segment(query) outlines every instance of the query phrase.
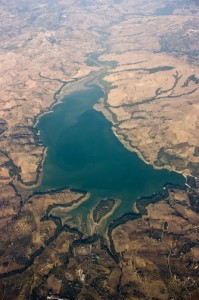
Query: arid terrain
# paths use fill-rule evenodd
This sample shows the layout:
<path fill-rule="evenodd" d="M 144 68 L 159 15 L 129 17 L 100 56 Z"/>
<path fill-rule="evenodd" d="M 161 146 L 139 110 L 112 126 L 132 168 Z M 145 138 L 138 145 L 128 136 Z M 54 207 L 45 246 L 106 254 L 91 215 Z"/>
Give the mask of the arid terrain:
<path fill-rule="evenodd" d="M 108 1 L 66 0 L 32 0 L 1 0 L 0 8 L 0 167 L 0 300 L 49 299 L 177 299 L 198 299 L 199 257 L 198 225 L 199 199 L 199 6 L 198 0 L 151 0 L 112 0 Z M 32 190 L 42 182 L 42 169 L 46 154 L 46 150 L 40 139 L 40 134 L 35 126 L 39 118 L 56 104 L 70 88 L 78 87 L 78 83 L 91 76 L 98 78 L 106 96 L 94 107 L 112 122 L 113 132 L 126 148 L 137 153 L 141 159 L 157 168 L 164 168 L 178 172 L 188 178 L 186 187 L 166 187 L 164 195 L 157 194 L 146 199 L 139 199 L 129 213 L 111 223 L 103 234 L 99 234 L 97 224 L 108 217 L 116 207 L 114 201 L 102 201 L 91 214 L 89 237 L 81 228 L 81 219 L 76 223 L 66 215 L 89 198 L 89 193 L 68 188 L 38 194 Z"/>

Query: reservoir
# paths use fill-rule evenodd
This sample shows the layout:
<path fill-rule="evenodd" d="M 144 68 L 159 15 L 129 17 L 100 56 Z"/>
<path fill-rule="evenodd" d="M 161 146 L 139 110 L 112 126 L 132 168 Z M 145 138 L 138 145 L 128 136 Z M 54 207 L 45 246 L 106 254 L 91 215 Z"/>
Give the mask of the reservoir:
<path fill-rule="evenodd" d="M 121 200 L 121 204 L 110 218 L 111 220 L 126 212 L 132 211 L 132 205 L 140 196 L 149 196 L 156 192 L 161 192 L 166 183 L 178 184 L 183 185 L 185 181 L 184 177 L 177 173 L 166 170 L 158 170 L 145 163 L 134 153 L 127 150 L 112 132 L 111 123 L 99 112 L 93 109 L 93 105 L 98 102 L 100 98 L 104 96 L 102 90 L 98 85 L 89 83 L 83 89 L 71 93 L 63 98 L 62 103 L 54 106 L 53 111 L 43 116 L 40 120 L 37 126 L 41 133 L 41 139 L 44 146 L 48 148 L 43 170 L 44 172 L 42 183 L 38 190 L 43 191 L 51 189 L 57 189 L 66 187 L 75 188 L 87 191 L 91 193 L 91 197 L 76 209 L 78 213 L 85 217 L 96 204 L 99 200 L 109 197 Z"/>

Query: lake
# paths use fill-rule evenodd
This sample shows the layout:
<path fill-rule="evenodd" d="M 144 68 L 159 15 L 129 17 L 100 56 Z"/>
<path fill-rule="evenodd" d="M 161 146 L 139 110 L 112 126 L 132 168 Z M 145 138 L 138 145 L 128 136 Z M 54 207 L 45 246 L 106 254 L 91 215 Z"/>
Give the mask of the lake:
<path fill-rule="evenodd" d="M 126 212 L 132 211 L 132 205 L 140 196 L 149 196 L 156 192 L 162 191 L 163 187 L 166 183 L 178 184 L 183 185 L 185 181 L 184 177 L 177 173 L 166 170 L 158 170 L 142 161 L 136 154 L 126 149 L 113 133 L 111 128 L 112 124 L 99 112 L 93 109 L 93 105 L 98 102 L 103 95 L 103 91 L 98 85 L 89 83 L 83 90 L 77 91 L 65 96 L 62 103 L 54 106 L 53 111 L 43 116 L 38 123 L 38 129 L 40 130 L 42 143 L 48 148 L 43 170 L 44 174 L 42 183 L 38 190 L 44 191 L 50 189 L 55 189 L 67 187 L 75 188 L 87 191 L 91 193 L 90 199 L 77 208 L 77 213 L 82 214 L 85 218 L 93 206 L 100 200 L 107 197 L 115 198 L 121 200 L 121 204 L 110 218 L 111 220 Z"/>

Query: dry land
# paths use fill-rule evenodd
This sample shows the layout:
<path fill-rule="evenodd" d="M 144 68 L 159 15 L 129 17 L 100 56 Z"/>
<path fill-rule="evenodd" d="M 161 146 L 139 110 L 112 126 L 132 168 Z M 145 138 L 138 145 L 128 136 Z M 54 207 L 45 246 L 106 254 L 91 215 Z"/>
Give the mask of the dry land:
<path fill-rule="evenodd" d="M 54 294 L 53 299 L 161 299 L 198 299 L 199 244 L 198 240 L 199 178 L 199 8 L 197 0 L 179 0 L 175 2 L 170 0 L 114 0 L 107 1 L 43 0 L 1 0 L 0 6 L 0 219 L 0 300 L 46 299 Z M 91 71 L 100 76 L 99 81 L 107 95 L 94 107 L 101 111 L 112 123 L 113 132 L 129 151 L 134 151 L 147 163 L 157 168 L 166 168 L 188 176 L 187 186 L 185 190 L 169 187 L 164 197 L 160 195 L 138 201 L 134 209 L 137 213 L 130 212 L 111 224 L 104 235 L 95 232 L 96 224 L 90 223 L 90 237 L 81 232 L 81 220 L 75 224 L 70 218 L 70 211 L 88 199 L 89 195 L 85 192 L 68 189 L 35 194 L 32 189 L 42 181 L 42 168 L 46 150 L 40 140 L 40 134 L 35 127 L 38 117 L 45 113 L 70 89 L 71 85 L 91 76 Z M 98 209 L 99 221 L 112 210 L 112 206 L 103 212 Z"/>

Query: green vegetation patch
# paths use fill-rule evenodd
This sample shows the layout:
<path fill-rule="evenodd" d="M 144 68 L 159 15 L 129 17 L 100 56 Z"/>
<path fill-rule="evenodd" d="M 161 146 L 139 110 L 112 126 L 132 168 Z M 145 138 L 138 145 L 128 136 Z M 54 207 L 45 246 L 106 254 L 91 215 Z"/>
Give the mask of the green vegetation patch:
<path fill-rule="evenodd" d="M 99 223 L 102 218 L 106 215 L 112 210 L 114 206 L 116 201 L 113 199 L 107 199 L 105 200 L 101 200 L 95 208 L 93 212 L 93 218 L 96 223 Z"/>

